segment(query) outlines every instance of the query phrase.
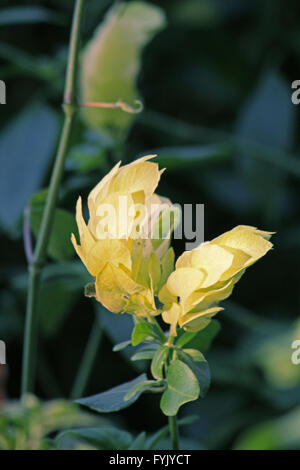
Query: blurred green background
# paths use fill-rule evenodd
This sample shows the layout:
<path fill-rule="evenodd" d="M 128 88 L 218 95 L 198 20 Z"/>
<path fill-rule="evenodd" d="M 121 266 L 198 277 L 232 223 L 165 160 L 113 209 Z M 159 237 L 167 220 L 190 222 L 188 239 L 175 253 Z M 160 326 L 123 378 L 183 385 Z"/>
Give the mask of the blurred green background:
<path fill-rule="evenodd" d="M 69 234 L 74 228 L 74 209 L 78 195 L 85 196 L 119 158 L 125 163 L 141 155 L 156 152 L 161 167 L 166 166 L 158 192 L 177 203 L 205 203 L 205 239 L 210 239 L 239 224 L 251 225 L 276 233 L 273 238 L 274 250 L 245 274 L 218 319 L 222 327 L 206 356 L 211 367 L 212 385 L 207 397 L 184 407 L 183 414 L 199 414 L 200 419 L 182 430 L 188 446 L 212 449 L 248 448 L 259 449 L 300 448 L 300 367 L 291 363 L 292 340 L 300 339 L 299 286 L 300 199 L 299 110 L 291 101 L 292 82 L 300 77 L 300 2 L 277 0 L 167 0 L 151 2 L 164 10 L 168 24 L 143 49 L 137 85 L 145 110 L 137 116 L 123 139 L 116 144 L 109 135 L 88 127 L 80 114 L 77 119 L 60 194 L 59 206 L 40 298 L 40 328 L 38 358 L 37 394 L 41 399 L 68 398 L 95 316 L 101 308 L 83 295 L 83 287 L 90 279 L 70 245 Z M 61 105 L 73 0 L 21 1 L 1 0 L 0 19 L 0 79 L 6 82 L 7 104 L 0 107 L 0 254 L 0 337 L 7 345 L 6 384 L 2 386 L 8 400 L 19 397 L 27 277 L 23 240 L 24 209 L 31 206 L 31 227 L 33 234 L 37 233 L 62 119 Z M 129 338 L 130 319 L 100 311 L 104 332 L 85 395 L 94 394 L 135 377 L 136 370 L 125 354 L 111 352 L 113 344 Z M 160 415 L 158 397 L 146 394 L 130 408 L 107 418 L 135 434 L 145 429 L 152 432 L 165 424 L 165 418 Z M 88 42 L 113 1 L 88 0 L 86 8 L 82 46 Z M 184 240 L 173 243 L 178 256 L 184 249 Z"/>

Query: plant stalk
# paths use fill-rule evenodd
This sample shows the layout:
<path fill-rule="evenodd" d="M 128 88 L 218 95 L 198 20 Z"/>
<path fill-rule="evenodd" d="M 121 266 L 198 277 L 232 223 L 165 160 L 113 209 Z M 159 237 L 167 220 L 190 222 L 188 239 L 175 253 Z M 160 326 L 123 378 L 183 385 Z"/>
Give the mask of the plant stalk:
<path fill-rule="evenodd" d="M 176 415 L 174 416 L 169 416 L 169 428 L 172 444 L 172 449 L 174 450 L 178 450 L 179 448 L 179 437 L 177 420 L 177 416 Z"/>
<path fill-rule="evenodd" d="M 29 282 L 24 336 L 23 357 L 22 382 L 21 394 L 23 395 L 34 390 L 35 378 L 35 360 L 37 344 L 37 326 L 38 322 L 37 313 L 40 280 L 42 269 L 45 263 L 47 248 L 53 223 L 55 209 L 58 197 L 58 193 L 63 173 L 64 165 L 72 127 L 77 109 L 77 105 L 75 97 L 75 90 L 81 28 L 83 17 L 83 9 L 85 0 L 76 0 L 73 16 L 65 84 L 64 99 L 63 105 L 65 116 L 63 126 L 50 182 L 48 194 L 42 218 L 41 226 L 39 231 L 33 262 L 29 267 Z"/>
<path fill-rule="evenodd" d="M 99 322 L 99 319 L 96 317 L 93 324 L 82 359 L 80 365 L 71 393 L 71 398 L 75 399 L 81 397 L 84 391 L 88 381 L 97 353 L 101 340 L 103 334 L 103 330 Z"/>

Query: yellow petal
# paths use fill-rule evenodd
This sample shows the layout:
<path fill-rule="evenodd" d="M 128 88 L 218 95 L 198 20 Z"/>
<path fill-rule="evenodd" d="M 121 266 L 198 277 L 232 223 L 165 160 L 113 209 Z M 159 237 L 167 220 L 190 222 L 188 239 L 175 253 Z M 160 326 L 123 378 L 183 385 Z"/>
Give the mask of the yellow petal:
<path fill-rule="evenodd" d="M 202 243 L 199 248 L 194 250 L 191 258 L 191 262 L 192 266 L 198 269 L 203 269 L 206 275 L 201 287 L 204 288 L 208 287 L 218 282 L 224 272 L 227 271 L 232 264 L 233 259 L 233 255 L 227 250 L 217 245 L 209 243 Z"/>
<path fill-rule="evenodd" d="M 151 286 L 153 290 L 153 293 L 156 293 L 161 279 L 161 264 L 159 259 L 155 253 L 151 253 L 148 263 L 148 270 L 151 282 Z"/>
<path fill-rule="evenodd" d="M 86 266 L 89 271 L 91 272 L 88 261 L 87 256 L 88 252 L 92 249 L 96 242 L 94 238 L 86 225 L 82 215 L 82 202 L 80 196 L 77 201 L 76 208 L 76 220 L 80 237 L 80 246 L 77 242 L 74 234 L 71 235 L 71 240 L 74 247 L 78 255 Z"/>
<path fill-rule="evenodd" d="M 93 189 L 90 193 L 88 199 L 88 203 L 92 205 L 92 209 L 99 195 L 100 193 L 101 195 L 101 199 L 104 199 L 108 192 L 109 186 L 109 184 L 113 177 L 118 173 L 121 162 L 120 160 L 112 169 Z M 91 209 L 90 207 L 89 205 L 89 209 Z"/>
<path fill-rule="evenodd" d="M 237 249 L 242 251 L 253 259 L 248 261 L 247 265 L 251 264 L 263 256 L 271 249 L 273 245 L 267 240 L 262 236 L 259 233 L 254 227 L 246 228 L 241 227 L 237 227 L 229 232 L 227 232 L 213 240 L 212 242 L 222 246 Z"/>
<path fill-rule="evenodd" d="M 229 269 L 223 273 L 220 279 L 220 281 L 225 281 L 236 275 L 239 272 L 244 269 L 247 265 L 248 261 L 252 259 L 249 255 L 242 251 L 237 249 L 233 248 L 227 246 L 226 249 L 224 246 L 224 249 L 228 250 L 233 256 L 233 260 L 231 265 Z"/>
<path fill-rule="evenodd" d="M 96 298 L 109 310 L 115 313 L 121 313 L 125 312 L 130 299 L 130 296 L 137 293 L 146 291 L 143 287 L 134 282 L 121 268 L 116 267 L 109 263 L 107 263 L 102 270 L 97 275 L 95 284 L 96 290 Z"/>
<path fill-rule="evenodd" d="M 213 289 L 207 289 L 206 291 L 202 290 L 196 291 L 190 296 L 185 304 L 185 311 L 189 313 L 194 313 L 192 312 L 210 308 L 211 304 L 219 302 L 229 297 L 231 294 L 235 284 L 235 280 L 234 278 L 217 288 Z"/>
<path fill-rule="evenodd" d="M 149 290 L 148 295 L 139 294 L 134 294 L 130 296 L 129 302 L 126 307 L 126 312 L 140 317 L 147 317 L 150 315 L 156 315 L 160 313 L 160 312 L 156 310 L 154 305 L 149 300 L 151 294 Z"/>
<path fill-rule="evenodd" d="M 175 270 L 169 277 L 167 283 L 167 287 L 170 292 L 174 295 L 179 297 L 184 300 L 194 291 L 200 288 L 202 282 L 205 276 L 203 272 L 195 268 L 190 268 L 180 268 Z"/>
<path fill-rule="evenodd" d="M 76 220 L 80 237 L 80 241 L 84 251 L 89 251 L 95 242 L 95 240 L 88 228 L 83 218 L 82 211 L 82 201 L 80 196 L 77 201 L 76 208 Z"/>
<path fill-rule="evenodd" d="M 71 241 L 78 255 L 81 259 L 84 265 L 85 264 L 86 266 L 86 258 L 85 253 L 81 246 L 77 244 L 76 238 L 74 234 L 72 232 L 71 237 Z"/>
<path fill-rule="evenodd" d="M 183 328 L 188 331 L 195 332 L 199 331 L 205 328 L 210 322 L 212 317 L 220 311 L 224 309 L 220 307 L 213 307 L 196 313 L 191 314 L 187 314 L 179 319 L 179 325 Z"/>
<path fill-rule="evenodd" d="M 154 191 L 160 179 L 160 172 L 158 168 L 158 164 L 156 163 L 145 161 L 156 156 L 154 155 L 150 155 L 137 160 L 121 168 L 112 183 L 110 190 L 116 192 L 128 192 L 135 193 L 142 190 L 148 198 Z"/>
<path fill-rule="evenodd" d="M 169 324 L 171 325 L 170 334 L 173 336 L 177 336 L 176 329 L 177 324 L 181 313 L 181 309 L 179 305 L 175 303 L 173 303 L 169 310 L 166 310 L 162 312 L 162 316 L 164 321 Z"/>
<path fill-rule="evenodd" d="M 134 206 L 134 202 L 130 194 L 126 193 L 113 192 L 108 195 L 105 200 L 101 201 L 96 207 L 96 211 L 93 222 L 94 230 L 98 239 L 101 239 L 107 237 L 111 238 L 126 239 L 129 237 L 133 229 L 135 215 Z"/>
<path fill-rule="evenodd" d="M 167 287 L 166 283 L 161 289 L 159 292 L 159 293 L 158 297 L 160 301 L 164 306 L 165 309 L 169 309 L 172 303 L 176 303 L 177 301 L 177 296 L 176 296 L 172 294 L 171 293 Z"/>
<path fill-rule="evenodd" d="M 177 260 L 176 265 L 176 269 L 181 268 L 188 267 L 192 267 L 192 258 L 194 250 L 184 251 L 183 253 Z"/>
<path fill-rule="evenodd" d="M 95 276 L 103 269 L 104 265 L 108 262 L 116 266 L 121 264 L 131 271 L 131 256 L 129 251 L 125 244 L 122 240 L 114 239 L 103 239 L 96 242 L 86 256 L 86 261 L 88 269 L 93 276 Z"/>

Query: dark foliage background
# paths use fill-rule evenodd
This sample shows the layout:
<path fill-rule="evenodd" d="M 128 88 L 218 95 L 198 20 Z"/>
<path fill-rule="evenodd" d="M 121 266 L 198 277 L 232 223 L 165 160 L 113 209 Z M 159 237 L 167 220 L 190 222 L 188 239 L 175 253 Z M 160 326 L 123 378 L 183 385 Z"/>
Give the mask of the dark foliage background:
<path fill-rule="evenodd" d="M 85 129 L 82 119 L 77 121 L 60 196 L 59 207 L 74 213 L 75 202 L 80 193 L 84 197 L 120 156 L 125 163 L 154 149 L 167 169 L 160 184 L 160 193 L 171 198 L 174 203 L 205 203 L 205 238 L 210 239 L 239 224 L 253 225 L 274 232 L 274 250 L 245 274 L 219 318 L 222 328 L 207 356 L 212 369 L 212 388 L 205 399 L 185 407 L 187 413 L 199 413 L 201 419 L 185 429 L 185 437 L 207 448 L 300 448 L 300 367 L 291 363 L 291 342 L 300 337 L 299 312 L 299 273 L 300 205 L 299 110 L 291 101 L 291 83 L 300 77 L 299 2 L 278 0 L 251 1 L 247 0 L 167 0 L 153 2 L 161 7 L 167 15 L 168 25 L 145 49 L 138 84 L 145 107 L 132 128 L 118 157 Z M 26 264 L 22 235 L 23 213 L 33 193 L 47 186 L 62 118 L 61 105 L 66 56 L 73 0 L 31 1 L 26 15 L 11 19 L 4 16 L 5 7 L 28 6 L 28 1 L 2 1 L 0 12 L 0 79 L 5 80 L 7 88 L 7 104 L 0 107 L 0 201 L 0 253 L 0 336 L 7 344 L 7 398 L 15 398 L 19 395 L 26 288 Z M 68 397 L 94 318 L 95 303 L 82 295 L 87 276 L 74 255 L 68 236 L 74 220 L 63 216 L 57 222 L 56 232 L 61 234 L 56 254 L 46 269 L 40 303 L 40 327 L 37 395 L 43 398 Z M 112 345 L 128 334 L 129 327 L 127 319 L 103 313 L 106 329 L 85 394 L 90 395 L 135 377 L 136 371 L 123 354 L 112 353 Z M 134 432 L 145 430 L 153 431 L 164 424 L 156 397 L 145 395 L 132 407 L 109 419 Z M 84 43 L 89 39 L 111 1 L 88 0 L 84 27 Z M 39 224 L 40 207 L 37 203 L 32 224 L 33 233 Z M 178 256 L 184 248 L 184 243 L 178 241 L 174 244 Z M 43 192 L 38 194 L 38 203 L 43 203 Z"/>

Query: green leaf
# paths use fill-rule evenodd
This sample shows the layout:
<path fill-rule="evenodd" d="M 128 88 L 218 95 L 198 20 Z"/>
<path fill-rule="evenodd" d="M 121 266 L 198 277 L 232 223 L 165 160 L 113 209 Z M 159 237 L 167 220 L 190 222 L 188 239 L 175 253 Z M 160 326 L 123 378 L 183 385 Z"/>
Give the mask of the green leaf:
<path fill-rule="evenodd" d="M 129 340 L 125 341 L 124 341 L 120 343 L 119 343 L 113 347 L 113 351 L 116 352 L 120 351 L 124 349 L 131 344 L 131 341 Z"/>
<path fill-rule="evenodd" d="M 34 193 L 30 199 L 28 204 L 31 208 L 31 206 L 43 205 L 47 202 L 46 201 L 48 194 L 48 188 L 43 188 Z"/>
<path fill-rule="evenodd" d="M 169 349 L 167 346 L 163 346 L 156 351 L 152 360 L 151 367 L 151 372 L 153 376 L 157 379 L 162 379 L 163 377 L 163 367 L 167 359 L 169 353 Z"/>
<path fill-rule="evenodd" d="M 128 450 L 143 450 L 145 449 L 146 437 L 146 433 L 143 431 L 133 440 Z"/>
<path fill-rule="evenodd" d="M 155 354 L 158 348 L 146 346 L 148 347 L 142 348 L 131 357 L 132 362 L 133 361 L 144 360 L 152 359 Z"/>
<path fill-rule="evenodd" d="M 183 349 L 183 352 L 187 354 L 192 357 L 193 360 L 197 362 L 201 362 L 205 359 L 202 353 L 196 349 Z"/>
<path fill-rule="evenodd" d="M 77 227 L 74 216 L 68 211 L 61 209 L 56 209 L 55 212 L 53 226 L 50 237 L 48 248 L 48 255 L 57 260 L 66 260 L 74 257 L 75 253 L 73 246 L 70 240 L 71 233 L 77 234 Z M 37 206 L 32 206 L 30 213 L 30 225 L 33 232 L 37 237 L 40 228 L 43 211 L 43 207 Z"/>
<path fill-rule="evenodd" d="M 253 203 L 261 212 L 265 222 L 272 223 L 277 220 L 282 206 L 286 182 L 286 175 L 278 168 L 269 164 L 250 157 L 251 150 L 247 144 L 248 140 L 281 149 L 288 150 L 294 142 L 294 127 L 296 112 L 295 106 L 291 106 L 291 97 L 290 86 L 276 70 L 268 70 L 262 77 L 257 87 L 251 95 L 239 116 L 237 129 L 239 138 L 246 142 L 239 146 L 242 154 L 239 158 L 238 162 L 252 195 Z"/>
<path fill-rule="evenodd" d="M 234 449 L 239 450 L 278 450 L 282 449 L 286 450 L 295 449 L 299 450 L 300 434 L 299 422 L 300 418 L 300 407 L 298 406 L 287 413 L 274 419 L 257 423 L 245 430 L 238 436 L 237 441 L 234 446 Z"/>
<path fill-rule="evenodd" d="M 142 374 L 133 380 L 122 384 L 102 393 L 94 395 L 89 397 L 83 398 L 76 400 L 76 403 L 86 406 L 91 409 L 99 412 L 106 413 L 118 411 L 122 409 L 126 408 L 135 402 L 139 397 L 142 391 L 137 392 L 130 400 L 124 401 L 125 395 L 136 385 L 146 380 L 146 374 Z"/>
<path fill-rule="evenodd" d="M 161 389 L 156 387 L 162 384 L 155 380 L 145 380 L 134 385 L 127 393 L 124 398 L 125 402 L 131 399 L 138 393 L 140 394 L 146 391 L 161 391 L 159 390 Z"/>
<path fill-rule="evenodd" d="M 186 169 L 188 164 L 195 166 L 195 164 L 201 164 L 213 162 L 215 161 L 231 159 L 232 154 L 232 150 L 229 145 L 219 144 L 212 145 L 208 145 L 200 146 L 198 145 L 190 146 L 163 147 L 150 150 L 159 156 L 159 163 L 161 167 L 166 167 L 170 170 L 175 170 Z"/>
<path fill-rule="evenodd" d="M 143 47 L 149 42 L 155 33 L 165 26 L 165 17 L 161 9 L 151 4 L 137 1 L 126 3 L 118 3 L 112 7 L 84 51 L 81 70 L 81 101 L 85 102 L 98 101 L 115 102 L 120 100 L 134 106 L 134 102 L 139 96 L 136 86 L 136 81 L 140 66 L 140 60 Z M 135 115 L 127 113 L 119 109 L 96 109 L 86 108 L 83 114 L 87 124 L 95 129 L 105 131 L 117 139 L 130 127 Z"/>
<path fill-rule="evenodd" d="M 39 301 L 39 322 L 44 334 L 48 336 L 54 335 L 59 329 L 69 313 L 73 305 L 77 300 L 78 296 L 82 294 L 82 286 L 87 283 L 91 277 L 80 260 L 72 260 L 63 262 L 47 264 L 44 269 L 43 274 L 43 282 L 41 283 Z M 28 286 L 28 278 L 27 274 L 23 273 L 14 277 L 13 282 L 14 289 L 16 289 L 25 297 Z"/>
<path fill-rule="evenodd" d="M 59 22 L 59 16 L 51 10 L 41 6 L 29 5 L 31 6 L 26 6 L 6 8 L 2 8 L 0 14 L 0 25 L 4 26 L 5 25 L 23 24 L 30 23 L 37 23 L 41 22 L 50 23 L 55 23 Z"/>
<path fill-rule="evenodd" d="M 131 434 L 125 431 L 110 426 L 104 427 L 82 428 L 73 429 L 65 431 L 59 434 L 55 440 L 57 447 L 63 447 L 63 443 L 66 437 L 70 437 L 75 438 L 82 442 L 86 443 L 94 447 L 99 450 L 124 450 L 128 449 L 132 442 L 132 438 Z"/>
<path fill-rule="evenodd" d="M 192 370 L 196 377 L 198 381 L 200 389 L 199 395 L 203 398 L 206 394 L 209 388 L 210 384 L 210 371 L 209 366 L 206 360 L 202 354 L 197 351 L 201 356 L 199 361 L 199 355 L 196 362 L 191 355 L 187 354 L 182 351 L 178 351 L 178 355 L 181 360 Z"/>
<path fill-rule="evenodd" d="M 68 170 L 75 171 L 79 173 L 87 173 L 93 170 L 100 171 L 100 169 L 104 169 L 106 166 L 106 150 L 102 143 L 102 148 L 100 142 L 91 143 L 85 142 L 87 143 L 80 144 L 72 148 L 69 153 L 66 162 L 66 166 Z"/>
<path fill-rule="evenodd" d="M 151 326 L 146 322 L 140 322 L 135 325 L 135 326 L 132 333 L 131 340 L 132 345 L 135 346 L 142 342 L 147 338 L 150 337 L 154 337 L 153 331 Z"/>
<path fill-rule="evenodd" d="M 3 157 L 1 162 L 0 183 L 0 200 L 6 203 L 0 205 L 0 222 L 2 227 L 9 229 L 17 222 L 28 200 L 35 191 L 40 187 L 46 171 L 55 146 L 57 135 L 58 123 L 56 114 L 48 107 L 44 105 L 39 105 L 26 110 L 14 120 L 10 121 L 0 134 L 0 153 Z"/>
<path fill-rule="evenodd" d="M 194 348 L 204 352 L 208 350 L 213 340 L 220 330 L 220 323 L 216 320 L 211 320 L 207 327 L 202 330 L 198 332 L 184 332 L 179 338 L 176 343 L 177 348 L 181 348 L 187 344 L 190 348 Z"/>
<path fill-rule="evenodd" d="M 39 302 L 39 323 L 45 335 L 52 336 L 59 330 L 70 311 L 72 306 L 78 297 L 78 292 L 69 283 L 63 280 L 51 280 L 53 281 L 44 282 L 41 287 Z"/>
<path fill-rule="evenodd" d="M 164 392 L 161 399 L 160 406 L 163 413 L 167 416 L 172 416 L 176 415 L 180 407 L 185 403 L 196 400 L 199 396 L 200 391 L 197 379 L 191 369 L 183 362 L 176 358 L 169 366 L 167 376 L 167 388 Z"/>

